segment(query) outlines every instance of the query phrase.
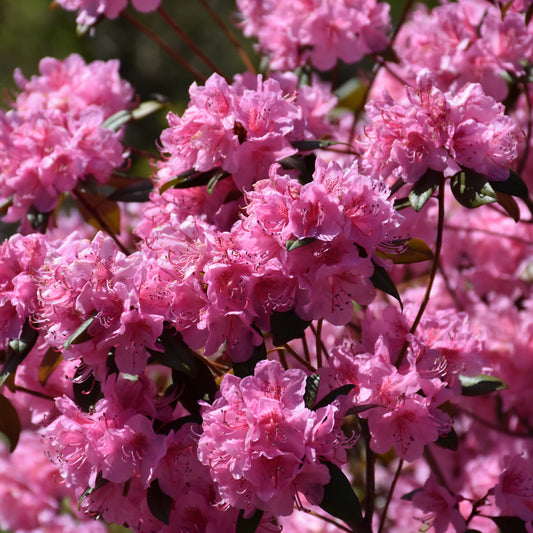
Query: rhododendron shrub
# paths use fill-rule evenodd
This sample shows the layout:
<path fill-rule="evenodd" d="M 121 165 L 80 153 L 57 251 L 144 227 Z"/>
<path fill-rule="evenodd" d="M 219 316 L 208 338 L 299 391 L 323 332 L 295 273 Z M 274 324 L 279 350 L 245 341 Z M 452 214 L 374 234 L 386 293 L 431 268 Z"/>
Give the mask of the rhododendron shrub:
<path fill-rule="evenodd" d="M 372 533 L 533 531 L 533 398 L 530 380 L 533 369 L 533 201 L 528 190 L 531 169 L 533 10 L 531 1 L 460 0 L 430 8 L 408 2 L 398 20 L 390 20 L 389 3 L 373 1 L 236 1 L 234 29 L 254 39 L 262 62 L 239 49 L 247 71 L 196 77 L 180 113 L 171 107 L 151 151 L 127 144 L 126 129 L 141 127 L 144 116 L 164 111 L 162 101 L 139 101 L 132 86 L 119 75 L 119 60 L 87 62 L 78 55 L 41 59 L 37 76 L 14 72 L 17 87 L 0 114 L 0 209 L 4 239 L 0 251 L 0 528 L 4 531 L 105 531 L 229 533 L 295 531 Z M 78 27 L 98 38 L 98 21 L 124 16 L 131 22 L 153 10 L 176 30 L 164 1 L 55 1 L 77 15 Z M 204 1 L 211 24 L 225 24 Z"/>

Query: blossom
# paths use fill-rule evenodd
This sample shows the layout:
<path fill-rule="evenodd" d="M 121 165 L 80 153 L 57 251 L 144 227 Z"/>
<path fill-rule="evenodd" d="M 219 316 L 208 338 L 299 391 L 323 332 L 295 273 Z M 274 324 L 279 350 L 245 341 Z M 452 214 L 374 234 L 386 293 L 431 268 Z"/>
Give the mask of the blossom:
<path fill-rule="evenodd" d="M 529 521 L 533 520 L 533 467 L 530 459 L 526 457 L 518 455 L 514 455 L 506 458 L 506 466 L 500 477 L 499 483 L 495 487 L 496 504 L 500 508 L 503 515 L 517 516 L 525 521 Z"/>
<path fill-rule="evenodd" d="M 259 41 L 259 46 L 270 58 L 270 66 L 276 70 L 291 70 L 308 62 L 320 70 L 328 70 L 335 66 L 338 58 L 349 64 L 360 60 L 364 55 L 385 49 L 388 43 L 387 32 L 390 26 L 389 7 L 386 3 L 373 0 L 352 0 L 346 1 L 328 0 L 264 2 L 257 0 L 238 0 L 237 5 L 241 13 L 243 33 L 247 36 L 256 36 Z"/>
<path fill-rule="evenodd" d="M 413 496 L 413 504 L 427 514 L 424 520 L 432 525 L 436 533 L 445 533 L 450 523 L 458 533 L 465 530 L 466 524 L 464 519 L 457 508 L 460 498 L 452 494 L 444 487 L 438 484 L 434 475 L 431 475 L 425 484 L 421 492 L 416 492 Z"/>
<path fill-rule="evenodd" d="M 129 0 L 57 0 L 58 4 L 65 9 L 70 11 L 79 10 L 76 20 L 79 26 L 90 26 L 96 23 L 102 17 L 113 19 L 117 18 L 126 7 Z M 145 13 L 154 11 L 159 7 L 161 0 L 132 0 L 133 7 L 139 11 Z"/>
<path fill-rule="evenodd" d="M 504 180 L 508 178 L 510 169 L 517 157 L 519 144 L 523 141 L 523 134 L 513 119 L 504 114 L 504 107 L 489 96 L 485 95 L 480 84 L 467 84 L 455 93 L 450 92 L 444 93 L 435 86 L 433 76 L 429 70 L 423 70 L 417 75 L 416 89 L 408 89 L 409 105 L 396 104 L 386 92 L 381 99 L 372 100 L 366 107 L 370 122 L 359 142 L 363 150 L 362 165 L 372 175 L 385 179 L 400 178 L 409 183 L 415 183 L 429 168 L 442 173 L 445 177 L 452 176 L 460 171 L 462 167 L 470 168 L 492 180 Z"/>
<path fill-rule="evenodd" d="M 209 468 L 222 502 L 247 511 L 256 508 L 287 516 L 292 512 L 295 495 L 300 491 L 316 504 L 320 503 L 324 486 L 329 480 L 328 470 L 321 460 L 329 461 L 344 457 L 342 445 L 345 439 L 340 430 L 339 408 L 332 404 L 313 411 L 304 406 L 303 396 L 307 377 L 303 371 L 295 369 L 286 370 L 276 361 L 261 361 L 255 368 L 254 375 L 242 379 L 228 374 L 222 380 L 219 397 L 212 405 L 202 404 L 203 432 L 198 441 L 198 456 L 201 462 Z"/>

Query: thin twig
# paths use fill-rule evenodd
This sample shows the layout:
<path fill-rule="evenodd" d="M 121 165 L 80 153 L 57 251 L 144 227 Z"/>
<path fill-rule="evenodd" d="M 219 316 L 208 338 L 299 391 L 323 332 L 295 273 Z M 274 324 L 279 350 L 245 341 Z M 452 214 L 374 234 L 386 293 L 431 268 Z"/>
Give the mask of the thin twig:
<path fill-rule="evenodd" d="M 158 13 L 165 21 L 177 34 L 192 51 L 206 64 L 209 69 L 228 80 L 228 77 L 221 73 L 221 72 L 213 63 L 196 45 L 192 40 L 168 13 L 160 6 L 157 11 Z"/>
<path fill-rule="evenodd" d="M 184 68 L 200 83 L 205 83 L 206 77 L 204 76 L 182 56 L 150 29 L 126 11 L 122 11 L 122 15 L 125 19 L 150 38 Z"/>
<path fill-rule="evenodd" d="M 409 331 L 410 334 L 414 334 L 421 320 L 425 310 L 428 304 L 432 288 L 438 269 L 442 245 L 444 224 L 445 208 L 445 198 L 444 179 L 442 179 L 439 186 L 438 203 L 438 213 L 437 236 L 432 266 L 428 283 L 425 294 L 416 317 Z M 396 367 L 399 368 L 402 363 L 406 353 L 409 343 L 407 337 L 396 362 Z"/>
<path fill-rule="evenodd" d="M 301 364 L 305 367 L 312 372 L 316 372 L 317 369 L 312 366 L 311 364 L 306 361 L 294 350 L 287 344 L 284 344 L 282 348 L 284 349 L 289 353 Z"/>
<path fill-rule="evenodd" d="M 257 72 L 246 52 L 242 47 L 238 41 L 235 36 L 229 29 L 219 16 L 211 7 L 205 0 L 199 0 L 200 3 L 217 24 L 221 29 L 225 35 L 236 49 L 247 69 L 249 71 L 254 74 L 257 74 Z"/>
<path fill-rule="evenodd" d="M 400 459 L 394 478 L 391 485 L 383 511 L 379 526 L 378 533 L 382 533 L 386 519 L 389 506 L 398 480 L 403 466 L 403 459 Z"/>

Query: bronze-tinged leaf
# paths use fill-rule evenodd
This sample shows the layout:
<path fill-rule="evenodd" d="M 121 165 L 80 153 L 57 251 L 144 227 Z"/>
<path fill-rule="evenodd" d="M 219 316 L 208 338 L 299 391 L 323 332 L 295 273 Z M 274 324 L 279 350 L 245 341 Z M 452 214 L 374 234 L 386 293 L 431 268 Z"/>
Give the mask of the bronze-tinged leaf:
<path fill-rule="evenodd" d="M 21 423 L 17 411 L 9 400 L 4 396 L 0 394 L 0 435 L 6 439 L 8 443 L 11 454 L 16 448 L 19 438 L 21 430 Z"/>
<path fill-rule="evenodd" d="M 412 238 L 407 242 L 406 246 L 401 253 L 397 254 L 388 253 L 378 250 L 377 253 L 381 257 L 389 259 L 395 264 L 410 264 L 429 260 L 433 259 L 433 253 L 426 243 L 420 239 Z"/>
<path fill-rule="evenodd" d="M 85 221 L 96 229 L 111 233 L 116 235 L 120 233 L 120 209 L 116 202 L 109 199 L 104 194 L 90 195 L 77 190 L 75 195 L 79 199 L 78 204 L 79 210 Z"/>
<path fill-rule="evenodd" d="M 515 222 L 520 222 L 520 210 L 518 205 L 514 198 L 508 194 L 496 191 L 497 200 L 498 204 L 504 209 Z"/>
<path fill-rule="evenodd" d="M 50 347 L 45 354 L 39 368 L 38 374 L 38 378 L 39 382 L 43 387 L 46 385 L 47 381 L 56 368 L 57 368 L 63 359 L 61 353 Z"/>

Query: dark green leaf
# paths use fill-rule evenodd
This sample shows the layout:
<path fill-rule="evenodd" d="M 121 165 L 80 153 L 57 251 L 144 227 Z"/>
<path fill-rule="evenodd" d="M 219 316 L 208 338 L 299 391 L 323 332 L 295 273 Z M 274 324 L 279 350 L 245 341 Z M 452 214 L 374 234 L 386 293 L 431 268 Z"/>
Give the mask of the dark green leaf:
<path fill-rule="evenodd" d="M 524 199 L 528 197 L 528 190 L 527 186 L 519 174 L 510 169 L 510 174 L 508 179 L 503 181 L 491 181 L 489 182 L 492 188 L 496 191 L 504 193 L 509 195 L 518 197 Z"/>
<path fill-rule="evenodd" d="M 244 510 L 241 509 L 238 516 L 236 528 L 236 533 L 255 533 L 260 523 L 264 513 L 264 511 L 257 508 L 253 515 L 248 518 L 244 518 Z"/>
<path fill-rule="evenodd" d="M 292 141 L 291 144 L 293 147 L 300 151 L 311 151 L 317 149 L 321 149 L 326 148 L 333 145 L 340 144 L 339 141 L 331 140 L 303 140 L 301 141 Z"/>
<path fill-rule="evenodd" d="M 90 495 L 109 482 L 107 479 L 103 478 L 101 472 L 99 472 L 96 478 L 94 487 L 87 487 L 80 497 L 78 501 L 78 511 L 82 510 L 81 509 L 81 505 L 85 499 Z"/>
<path fill-rule="evenodd" d="M 170 518 L 170 514 L 173 502 L 172 498 L 162 491 L 157 480 L 156 478 L 147 489 L 147 501 L 148 507 L 153 516 L 163 523 L 169 526 Z"/>
<path fill-rule="evenodd" d="M 345 414 L 348 415 L 357 415 L 360 413 L 376 407 L 380 407 L 380 404 L 364 404 L 366 405 L 362 405 L 354 406 L 347 410 Z"/>
<path fill-rule="evenodd" d="M 144 202 L 148 201 L 150 193 L 153 191 L 153 183 L 149 180 L 143 180 L 120 188 L 114 191 L 114 192 L 107 196 L 107 199 L 112 201 L 131 202 Z"/>
<path fill-rule="evenodd" d="M 517 517 L 513 516 L 500 516 L 496 517 L 488 517 L 497 525 L 500 530 L 500 533 L 527 533 L 526 524 L 523 520 Z"/>
<path fill-rule="evenodd" d="M 305 405 L 308 409 L 312 409 L 315 403 L 319 387 L 320 381 L 320 375 L 313 374 L 308 376 L 306 380 L 306 385 L 305 392 L 303 397 Z"/>
<path fill-rule="evenodd" d="M 459 443 L 457 434 L 452 426 L 449 432 L 445 435 L 440 435 L 435 443 L 441 447 L 449 450 L 456 451 L 458 448 Z"/>
<path fill-rule="evenodd" d="M 315 411 L 321 408 L 331 404 L 335 399 L 342 395 L 348 395 L 355 385 L 351 384 L 347 384 L 337 388 L 331 391 L 318 402 L 317 404 L 311 409 Z"/>
<path fill-rule="evenodd" d="M 254 370 L 257 363 L 267 358 L 267 353 L 266 348 L 264 342 L 260 345 L 255 347 L 251 356 L 247 361 L 241 362 L 234 362 L 233 365 L 234 374 L 239 377 L 243 378 L 254 374 Z"/>
<path fill-rule="evenodd" d="M 362 522 L 362 515 L 360 503 L 349 481 L 340 468 L 330 462 L 322 461 L 323 464 L 327 466 L 330 474 L 330 481 L 324 488 L 324 495 L 320 505 L 321 508 L 333 516 L 342 520 L 356 530 L 358 525 Z"/>
<path fill-rule="evenodd" d="M 531 20 L 533 16 L 533 4 L 531 4 L 528 8 L 526 12 L 525 18 L 525 22 L 526 26 L 530 24 L 529 23 Z"/>
<path fill-rule="evenodd" d="M 18 442 L 21 430 L 21 423 L 17 411 L 8 398 L 0 394 L 0 435 L 5 438 L 9 445 L 9 449 L 11 453 L 15 450 Z"/>
<path fill-rule="evenodd" d="M 216 167 L 208 171 L 202 172 L 196 171 L 193 169 L 184 172 L 163 184 L 159 190 L 160 194 L 171 188 L 175 188 L 179 189 L 203 186 L 207 185 L 211 180 L 211 179 L 219 174 L 223 174 L 223 177 L 231 175 L 219 167 Z"/>
<path fill-rule="evenodd" d="M 414 495 L 420 492 L 422 492 L 423 489 L 422 488 L 418 488 L 411 491 L 410 492 L 403 495 L 401 497 L 402 500 L 411 501 L 413 500 Z"/>
<path fill-rule="evenodd" d="M 489 182 L 486 177 L 478 173 L 471 169 L 465 169 L 458 173 L 451 178 L 451 189 L 457 201 L 462 205 L 470 209 L 476 208 L 482 205 L 489 204 L 497 201 L 497 197 L 496 193 Z"/>
<path fill-rule="evenodd" d="M 394 209 L 398 211 L 412 206 L 410 199 L 408 197 L 405 197 L 401 198 L 395 199 L 393 205 L 394 205 Z"/>
<path fill-rule="evenodd" d="M 192 377 L 195 375 L 195 370 L 197 365 L 198 359 L 195 354 L 185 342 L 181 334 L 175 330 L 175 328 L 168 324 L 165 324 L 163 331 L 158 340 L 164 351 L 158 351 L 149 349 L 151 356 L 149 360 L 150 363 L 158 363 L 172 369 L 183 373 Z"/>
<path fill-rule="evenodd" d="M 283 312 L 274 312 L 270 318 L 271 331 L 273 338 L 273 342 L 274 346 L 281 346 L 294 339 L 301 338 L 303 337 L 307 328 L 312 322 L 301 319 L 296 313 L 294 309 Z"/>
<path fill-rule="evenodd" d="M 372 261 L 374 265 L 374 272 L 370 279 L 375 288 L 380 290 L 390 295 L 396 299 L 400 304 L 402 311 L 403 309 L 403 304 L 401 298 L 395 285 L 388 273 L 382 266 L 377 265 Z"/>
<path fill-rule="evenodd" d="M 416 212 L 420 211 L 432 195 L 442 181 L 443 179 L 442 173 L 436 171 L 430 168 L 413 186 L 409 194 L 409 200 L 411 205 Z"/>
<path fill-rule="evenodd" d="M 85 342 L 91 338 L 88 333 L 88 329 L 94 321 L 95 319 L 94 315 L 83 322 L 69 338 L 65 342 L 63 346 L 64 350 L 68 350 L 72 344 L 77 344 Z"/>
<path fill-rule="evenodd" d="M 84 381 L 80 381 L 81 377 L 86 374 L 86 369 L 83 367 L 78 367 L 76 370 L 73 382 L 73 393 L 74 401 L 79 408 L 84 412 L 89 412 L 93 407 L 103 396 L 100 383 L 91 372 Z"/>
<path fill-rule="evenodd" d="M 23 326 L 21 334 L 19 339 L 14 339 L 10 340 L 4 352 L 0 353 L 0 357 L 3 355 L 4 362 L 0 374 L 0 387 L 2 386 L 9 375 L 16 370 L 18 366 L 25 358 L 35 345 L 39 333 L 30 324 L 28 318 Z"/>
<path fill-rule="evenodd" d="M 459 377 L 462 387 L 462 396 L 477 396 L 486 394 L 507 388 L 506 384 L 498 378 L 494 376 L 480 375 L 473 377 L 460 375 Z"/>
<path fill-rule="evenodd" d="M 294 250 L 300 247 L 305 246 L 312 243 L 316 240 L 314 237 L 305 237 L 307 238 L 287 240 L 286 244 L 286 248 L 289 252 Z"/>

